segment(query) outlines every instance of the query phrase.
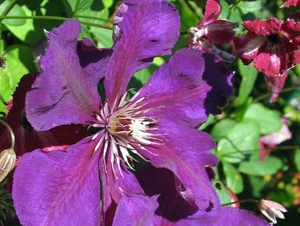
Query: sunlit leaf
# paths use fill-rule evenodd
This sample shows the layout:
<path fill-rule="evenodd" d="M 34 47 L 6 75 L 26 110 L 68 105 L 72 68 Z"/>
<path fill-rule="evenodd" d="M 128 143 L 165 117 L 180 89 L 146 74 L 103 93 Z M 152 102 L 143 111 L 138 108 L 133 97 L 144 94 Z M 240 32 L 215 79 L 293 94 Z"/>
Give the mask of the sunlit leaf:
<path fill-rule="evenodd" d="M 226 186 L 230 188 L 235 194 L 241 193 L 243 190 L 243 179 L 239 172 L 238 171 L 232 164 L 225 162 L 222 163 L 223 167 L 224 173 L 226 177 Z"/>
<path fill-rule="evenodd" d="M 269 109 L 260 104 L 256 103 L 255 104 L 251 104 L 245 113 L 244 118 L 245 119 L 251 119 L 256 121 L 260 126 L 260 132 L 263 134 L 269 134 L 277 131 L 281 128 L 282 124 L 279 114 L 277 111 Z"/>
<path fill-rule="evenodd" d="M 282 161 L 278 158 L 273 156 L 267 156 L 262 162 L 257 159 L 252 159 L 249 161 L 240 163 L 239 170 L 241 172 L 249 175 L 258 176 L 263 176 L 268 174 L 272 174 L 270 175 L 277 173 L 279 169 L 281 169 L 283 165 Z"/>
<path fill-rule="evenodd" d="M 226 137 L 228 133 L 228 129 L 229 130 L 234 127 L 237 123 L 235 120 L 231 119 L 224 119 L 215 124 L 210 133 L 210 134 L 214 139 L 216 141 L 220 140 L 222 138 Z"/>
<path fill-rule="evenodd" d="M 221 13 L 219 17 L 221 19 L 228 19 L 228 17 L 230 13 L 230 9 L 228 3 L 224 0 L 220 0 L 221 8 L 222 8 Z"/>
<path fill-rule="evenodd" d="M 82 12 L 89 8 L 93 3 L 93 0 L 66 0 L 70 6 L 73 13 L 73 15 L 77 13 Z"/>
<path fill-rule="evenodd" d="M 102 0 L 102 2 L 105 8 L 110 8 L 113 4 L 113 0 Z"/>
<path fill-rule="evenodd" d="M 241 23 L 243 22 L 243 19 L 242 19 L 240 14 L 238 10 L 231 10 L 230 13 L 228 20 L 232 22 L 237 22 L 239 23 L 239 27 L 235 29 L 235 30 L 237 34 L 241 33 L 241 32 L 243 29 L 243 27 Z"/>
<path fill-rule="evenodd" d="M 261 0 L 252 1 L 254 0 L 250 1 L 239 1 L 237 5 L 237 7 L 241 10 L 243 14 L 246 14 L 250 12 L 255 12 L 261 10 L 262 6 L 262 4 Z"/>
<path fill-rule="evenodd" d="M 295 152 L 294 158 L 294 162 L 298 172 L 300 172 L 300 149 L 296 149 Z"/>
<path fill-rule="evenodd" d="M 219 142 L 217 146 L 217 150 L 216 154 L 222 159 L 228 162 L 233 163 L 237 163 L 241 162 L 244 158 L 244 154 L 251 154 L 254 150 L 258 150 L 259 129 L 259 125 L 256 121 L 252 120 L 245 120 L 235 125 L 232 129 L 228 131 L 228 134 L 226 138 L 222 138 Z"/>
<path fill-rule="evenodd" d="M 6 56 L 7 60 L 7 69 L 6 69 L 4 74 L 0 76 L 0 93 L 4 100 L 6 102 L 10 100 L 13 93 L 14 92 L 21 77 L 31 71 L 35 71 L 36 70 L 34 62 L 33 63 L 34 60 L 31 49 L 29 47 L 22 45 L 11 45 L 7 50 Z M 4 110 L 2 105 L 1 111 L 6 111 Z"/>
<path fill-rule="evenodd" d="M 215 182 L 214 183 L 214 188 L 216 192 L 220 199 L 221 204 L 226 204 L 231 202 L 231 198 L 226 188 L 223 183 L 222 183 L 218 181 L 217 181 Z"/>
<path fill-rule="evenodd" d="M 233 103 L 233 106 L 238 106 L 242 104 L 249 98 L 249 94 L 250 94 L 252 90 L 258 74 L 258 71 L 251 65 L 253 64 L 247 65 L 247 66 L 242 63 L 242 61 L 239 61 L 238 64 L 239 68 L 239 72 L 237 73 L 237 77 L 239 74 L 242 78 L 242 80 L 239 89 L 239 93 Z"/>
<path fill-rule="evenodd" d="M 57 27 L 63 21 L 47 20 L 39 20 L 27 19 L 25 23 L 22 26 L 22 28 L 14 26 L 6 25 L 7 27 L 13 34 L 15 36 L 22 41 L 31 46 L 32 46 L 41 40 L 46 38 L 44 31 L 46 30 L 50 31 L 53 27 Z M 25 15 L 28 16 L 32 15 L 32 11 L 27 8 L 25 4 L 24 6 L 22 6 L 23 11 L 27 14 Z"/>
<path fill-rule="evenodd" d="M 7 16 L 17 16 L 22 17 L 20 16 L 25 16 L 25 12 L 23 10 L 18 4 L 14 4 L 12 8 L 10 9 L 6 15 Z M 12 26 L 20 26 L 24 24 L 25 23 L 25 19 L 5 19 L 1 21 L 4 24 Z M 11 2 L 7 0 L 2 3 L 1 2 L 0 9 L 0 15 L 2 15 L 2 14 L 7 8 Z"/>

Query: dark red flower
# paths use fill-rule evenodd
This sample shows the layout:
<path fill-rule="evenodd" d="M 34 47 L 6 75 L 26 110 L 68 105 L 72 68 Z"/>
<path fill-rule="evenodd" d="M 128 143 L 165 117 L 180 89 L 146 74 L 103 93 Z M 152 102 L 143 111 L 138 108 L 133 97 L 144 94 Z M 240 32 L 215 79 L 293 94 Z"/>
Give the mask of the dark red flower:
<path fill-rule="evenodd" d="M 239 37 L 235 37 L 233 41 L 238 55 L 245 65 L 250 64 L 253 60 L 254 64 L 254 67 L 259 71 L 269 76 L 281 76 L 290 69 L 300 62 L 300 52 L 297 47 L 300 43 L 300 23 L 296 22 L 292 19 L 288 19 L 285 23 L 276 18 L 272 18 L 266 21 L 259 19 L 252 21 L 246 21 L 242 24 L 248 32 L 244 35 Z"/>
<path fill-rule="evenodd" d="M 300 0 L 286 0 L 283 5 L 279 6 L 282 7 L 287 7 L 296 6 L 300 6 Z"/>
<path fill-rule="evenodd" d="M 198 23 L 196 27 L 191 27 L 189 30 L 189 47 L 199 49 L 217 55 L 221 58 L 226 61 L 232 61 L 235 57 L 228 53 L 221 51 L 215 47 L 214 43 L 224 45 L 228 43 L 232 40 L 235 35 L 233 29 L 238 27 L 238 24 L 231 22 L 227 20 L 222 20 L 218 19 L 221 13 L 221 6 L 218 0 L 208 0 L 206 4 L 206 8 L 204 16 L 202 20 Z"/>
<path fill-rule="evenodd" d="M 263 161 L 266 156 L 269 155 L 269 154 L 273 148 L 285 141 L 291 139 L 292 135 L 292 134 L 289 129 L 287 123 L 289 119 L 289 116 L 288 116 L 281 118 L 282 124 L 282 126 L 280 130 L 270 134 L 266 135 L 263 136 L 259 138 L 260 155 L 260 161 Z"/>

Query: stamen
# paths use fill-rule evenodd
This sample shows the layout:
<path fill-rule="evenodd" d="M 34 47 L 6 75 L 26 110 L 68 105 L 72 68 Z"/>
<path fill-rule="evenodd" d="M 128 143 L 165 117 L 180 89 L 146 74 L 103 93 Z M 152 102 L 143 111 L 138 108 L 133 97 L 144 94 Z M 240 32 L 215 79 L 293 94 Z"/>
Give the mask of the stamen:
<path fill-rule="evenodd" d="M 144 116 L 144 114 L 158 108 L 147 108 L 147 102 L 145 101 L 148 97 L 148 95 L 138 98 L 137 99 L 137 94 L 133 97 L 131 101 L 127 102 L 126 101 L 129 91 L 118 100 L 117 100 L 109 107 L 107 102 L 105 102 L 100 112 L 95 114 L 95 118 L 100 123 L 94 123 L 90 126 L 97 128 L 105 128 L 91 137 L 91 140 L 99 139 L 94 149 L 95 152 L 101 148 L 103 149 L 102 157 L 103 157 L 105 172 L 108 173 L 107 162 L 108 161 L 112 168 L 112 172 L 117 180 L 118 179 L 117 172 L 114 170 L 118 169 L 121 176 L 124 178 L 121 165 L 123 161 L 131 170 L 134 170 L 134 162 L 139 162 L 130 154 L 134 154 L 145 161 L 149 161 L 139 151 L 145 151 L 154 156 L 158 156 L 158 153 L 152 153 L 147 146 L 158 146 L 163 145 L 163 141 L 161 137 L 167 134 L 151 133 L 154 131 L 159 131 L 157 118 L 150 116 Z"/>

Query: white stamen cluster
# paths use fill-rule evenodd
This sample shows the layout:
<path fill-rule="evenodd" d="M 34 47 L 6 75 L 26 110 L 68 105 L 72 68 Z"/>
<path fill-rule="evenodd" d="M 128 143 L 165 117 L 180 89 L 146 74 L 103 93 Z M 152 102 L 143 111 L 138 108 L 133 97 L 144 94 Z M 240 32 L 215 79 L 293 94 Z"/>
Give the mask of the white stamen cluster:
<path fill-rule="evenodd" d="M 162 145 L 162 140 L 158 138 L 163 134 L 155 134 L 150 131 L 158 130 L 156 118 L 152 117 L 146 117 L 142 115 L 152 109 L 142 109 L 146 105 L 141 103 L 148 97 L 143 97 L 135 101 L 131 101 L 127 102 L 126 99 L 127 94 L 124 94 L 120 101 L 114 103 L 114 106 L 110 107 L 105 103 L 99 114 L 96 114 L 96 118 L 99 123 L 91 124 L 92 127 L 104 128 L 104 129 L 95 134 L 91 139 L 94 140 L 101 135 L 93 151 L 103 150 L 102 156 L 103 156 L 106 173 L 107 171 L 107 162 L 110 162 L 115 177 L 118 178 L 114 169 L 114 165 L 116 164 L 121 175 L 123 176 L 121 168 L 121 161 L 124 161 L 130 169 L 134 170 L 132 162 L 137 160 L 129 154 L 130 152 L 134 153 L 144 160 L 147 161 L 145 157 L 139 153 L 136 149 L 141 149 L 146 151 L 151 154 L 155 155 L 155 154 L 146 149 L 148 145 Z"/>

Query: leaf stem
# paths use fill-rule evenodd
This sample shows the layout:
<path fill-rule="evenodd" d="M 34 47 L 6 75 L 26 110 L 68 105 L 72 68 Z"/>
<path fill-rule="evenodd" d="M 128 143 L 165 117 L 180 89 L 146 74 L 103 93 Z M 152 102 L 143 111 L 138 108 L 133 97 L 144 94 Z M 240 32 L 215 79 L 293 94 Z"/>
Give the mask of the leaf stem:
<path fill-rule="evenodd" d="M 0 16 L 0 21 L 4 19 L 32 19 L 49 20 L 56 20 L 65 21 L 72 18 L 61 17 L 57 16 Z M 90 26 L 98 27 L 110 30 L 112 30 L 113 29 L 104 25 L 97 24 L 83 21 L 80 21 L 80 23 Z"/>
<path fill-rule="evenodd" d="M 17 0 L 12 0 L 4 10 L 1 15 L 1 17 L 5 16 L 12 8 L 16 1 Z M 1 20 L 0 18 L 0 22 L 4 19 L 3 17 Z"/>
<path fill-rule="evenodd" d="M 253 199 L 245 199 L 243 200 L 239 200 L 234 202 L 222 204 L 222 206 L 226 206 L 231 205 L 237 203 L 241 203 L 250 202 L 257 203 L 260 201 Z"/>
<path fill-rule="evenodd" d="M 284 93 L 293 91 L 299 89 L 300 87 L 290 87 L 288 88 L 282 89 L 280 93 Z M 257 98 L 253 100 L 254 103 L 269 97 L 271 95 L 268 93 L 263 95 L 262 95 Z"/>

